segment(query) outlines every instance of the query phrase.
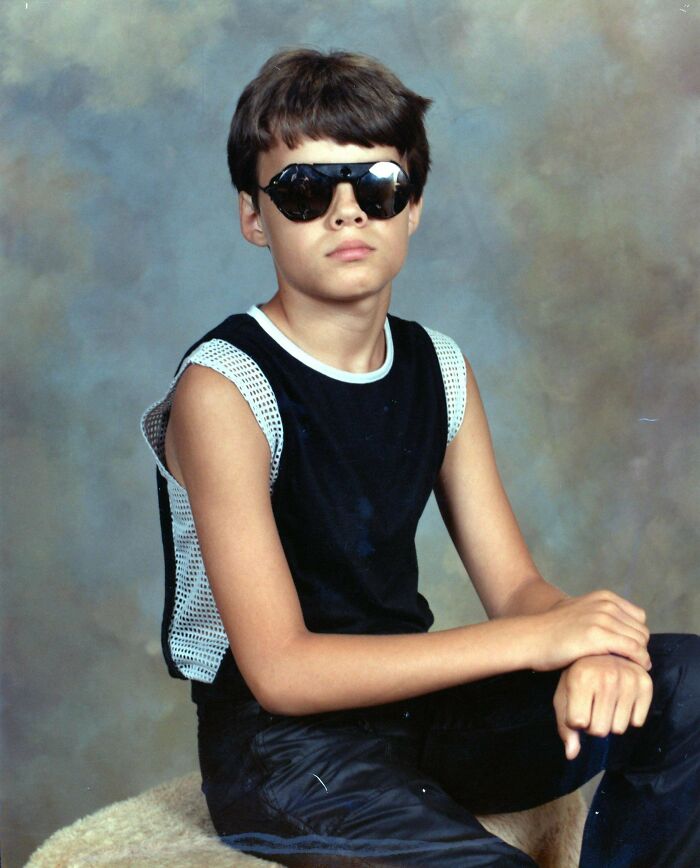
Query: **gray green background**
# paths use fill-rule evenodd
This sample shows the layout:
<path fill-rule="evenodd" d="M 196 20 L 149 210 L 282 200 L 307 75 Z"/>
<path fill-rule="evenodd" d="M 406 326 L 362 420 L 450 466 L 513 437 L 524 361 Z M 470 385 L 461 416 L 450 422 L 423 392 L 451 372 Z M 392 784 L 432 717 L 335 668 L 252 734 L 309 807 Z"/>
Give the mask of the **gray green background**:
<path fill-rule="evenodd" d="M 55 829 L 87 813 L 196 767 L 195 717 L 185 683 L 169 679 L 158 648 L 163 575 L 153 465 L 139 431 L 140 412 L 163 393 L 185 347 L 227 315 L 268 299 L 276 289 L 269 257 L 240 239 L 224 144 L 236 98 L 269 54 L 285 44 L 360 50 L 380 58 L 412 88 L 436 101 L 428 116 L 434 161 L 423 218 L 404 271 L 395 282 L 391 311 L 454 336 L 474 366 L 488 412 L 502 475 L 538 565 L 546 578 L 575 595 L 606 586 L 646 607 L 652 631 L 698 631 L 698 127 L 700 80 L 698 3 L 675 0 L 433 2 L 370 0 L 361 3 L 114 0 L 5 0 L 0 9 L 0 231 L 2 235 L 3 602 L 2 609 L 3 856 L 12 868 Z M 436 630 L 485 618 L 431 499 L 417 535 L 423 589 L 435 609 Z"/>

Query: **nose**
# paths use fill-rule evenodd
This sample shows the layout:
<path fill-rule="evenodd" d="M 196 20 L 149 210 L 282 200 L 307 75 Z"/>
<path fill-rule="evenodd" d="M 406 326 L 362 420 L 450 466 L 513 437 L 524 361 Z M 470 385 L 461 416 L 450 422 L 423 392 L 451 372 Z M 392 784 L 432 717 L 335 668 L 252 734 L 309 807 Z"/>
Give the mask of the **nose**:
<path fill-rule="evenodd" d="M 353 187 L 351 183 L 341 182 L 336 185 L 332 201 L 328 211 L 328 220 L 333 228 L 341 228 L 347 225 L 361 226 L 368 222 L 368 216 L 360 207 L 355 196 Z"/>

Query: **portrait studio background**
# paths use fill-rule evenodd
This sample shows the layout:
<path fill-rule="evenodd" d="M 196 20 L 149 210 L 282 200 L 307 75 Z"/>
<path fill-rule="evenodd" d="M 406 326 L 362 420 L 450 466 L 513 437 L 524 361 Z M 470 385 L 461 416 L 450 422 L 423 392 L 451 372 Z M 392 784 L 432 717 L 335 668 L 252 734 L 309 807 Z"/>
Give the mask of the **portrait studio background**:
<path fill-rule="evenodd" d="M 390 2 L 158 2 L 154 0 L 7 0 L 0 11 L 4 60 L 0 71 L 3 372 L 3 779 L 2 844 L 7 866 L 19 865 L 54 830 L 80 816 L 196 767 L 195 718 L 186 683 L 168 678 L 159 645 L 163 574 L 153 465 L 139 430 L 140 413 L 164 393 L 183 350 L 223 317 L 269 299 L 276 288 L 269 255 L 242 240 L 224 154 L 228 125 L 240 91 L 274 50 L 286 45 L 359 50 L 379 57 L 413 89 L 436 100 L 428 118 L 434 165 L 426 190 L 425 211 L 404 271 L 395 282 L 390 310 L 454 336 L 476 369 L 502 474 L 533 555 L 544 576 L 573 595 L 606 586 L 646 607 L 652 631 L 697 631 L 698 491 L 697 345 L 699 20 L 696 3 L 666 2 Z M 418 532 L 421 584 L 441 629 L 485 618 L 431 498 Z"/>

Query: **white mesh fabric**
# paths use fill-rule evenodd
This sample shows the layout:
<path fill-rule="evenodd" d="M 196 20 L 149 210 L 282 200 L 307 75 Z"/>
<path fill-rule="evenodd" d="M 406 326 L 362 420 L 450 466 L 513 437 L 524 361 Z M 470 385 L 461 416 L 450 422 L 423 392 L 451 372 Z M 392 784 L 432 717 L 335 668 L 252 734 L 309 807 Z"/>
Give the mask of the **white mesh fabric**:
<path fill-rule="evenodd" d="M 451 442 L 458 432 L 462 422 L 466 406 L 467 394 L 467 372 L 463 354 L 455 341 L 447 335 L 424 326 L 425 331 L 429 334 L 433 342 L 439 362 L 445 391 L 448 419 L 448 428 L 447 445 Z"/>
<path fill-rule="evenodd" d="M 173 661 L 184 677 L 209 683 L 213 681 L 229 642 L 211 591 L 201 555 L 187 492 L 167 470 L 165 464 L 165 434 L 176 383 L 189 364 L 197 364 L 212 368 L 233 382 L 248 403 L 270 446 L 270 492 L 277 477 L 283 446 L 283 427 L 274 391 L 260 367 L 245 353 L 226 341 L 215 339 L 201 344 L 183 361 L 164 398 L 148 407 L 141 419 L 141 430 L 161 472 L 166 479 L 171 512 L 176 566 L 174 607 L 168 630 L 168 642 Z"/>

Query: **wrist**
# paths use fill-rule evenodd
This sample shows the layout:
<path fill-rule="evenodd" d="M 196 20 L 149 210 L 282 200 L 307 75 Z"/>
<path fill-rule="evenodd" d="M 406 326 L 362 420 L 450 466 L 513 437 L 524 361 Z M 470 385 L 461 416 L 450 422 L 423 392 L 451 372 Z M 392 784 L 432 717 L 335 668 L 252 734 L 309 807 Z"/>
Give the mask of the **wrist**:
<path fill-rule="evenodd" d="M 543 643 L 542 636 L 547 627 L 543 622 L 541 613 L 533 614 L 511 615 L 504 619 L 510 623 L 512 632 L 512 649 L 514 657 L 510 668 L 514 670 L 527 669 L 534 671 L 541 671 L 545 668 L 543 664 Z"/>
<path fill-rule="evenodd" d="M 548 611 L 562 601 L 571 597 L 567 594 L 541 577 L 535 577 L 526 580 L 512 593 L 499 617 L 511 617 L 541 614 Z"/>

